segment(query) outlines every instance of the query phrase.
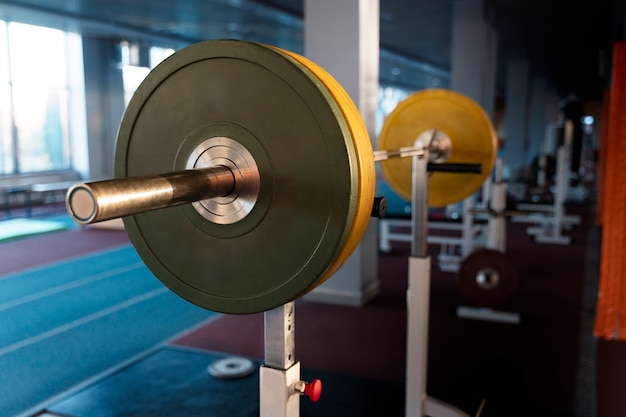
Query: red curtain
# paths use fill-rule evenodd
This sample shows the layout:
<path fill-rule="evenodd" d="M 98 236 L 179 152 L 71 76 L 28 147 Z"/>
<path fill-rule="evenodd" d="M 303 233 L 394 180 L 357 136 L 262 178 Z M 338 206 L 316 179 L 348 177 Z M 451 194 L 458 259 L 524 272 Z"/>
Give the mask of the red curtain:
<path fill-rule="evenodd" d="M 605 109 L 608 109 L 608 123 L 604 132 L 601 153 L 599 208 L 599 221 L 602 225 L 602 244 L 599 291 L 595 325 L 595 336 L 608 339 L 626 340 L 626 42 L 619 42 L 614 45 L 613 58 L 612 80 L 609 93 L 608 106 L 605 101 Z"/>

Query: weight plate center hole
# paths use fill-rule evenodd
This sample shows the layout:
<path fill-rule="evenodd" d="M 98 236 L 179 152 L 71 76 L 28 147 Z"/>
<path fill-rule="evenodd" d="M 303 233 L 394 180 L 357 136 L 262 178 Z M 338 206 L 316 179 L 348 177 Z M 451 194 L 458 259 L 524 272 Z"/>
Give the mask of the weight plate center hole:
<path fill-rule="evenodd" d="M 195 148 L 187 161 L 186 169 L 205 168 L 222 166 L 228 168 L 233 173 L 235 184 L 233 190 L 229 195 L 194 202 L 193 205 L 197 212 L 209 221 L 218 224 L 233 224 L 243 219 L 252 211 L 260 193 L 260 176 L 258 168 L 253 156 L 245 147 L 235 140 L 227 137 L 214 137 L 205 140 Z"/>
<path fill-rule="evenodd" d="M 487 267 L 482 269 L 477 272 L 476 277 L 476 282 L 479 287 L 485 290 L 489 290 L 493 289 L 497 287 L 500 281 L 500 275 L 497 271 L 492 268 Z"/>
<path fill-rule="evenodd" d="M 417 138 L 413 146 L 424 148 L 422 149 L 428 149 L 429 155 L 429 162 L 436 163 L 444 163 L 448 161 L 452 152 L 452 141 L 448 135 L 441 130 L 437 129 L 429 129 L 429 130 L 422 132 Z"/>

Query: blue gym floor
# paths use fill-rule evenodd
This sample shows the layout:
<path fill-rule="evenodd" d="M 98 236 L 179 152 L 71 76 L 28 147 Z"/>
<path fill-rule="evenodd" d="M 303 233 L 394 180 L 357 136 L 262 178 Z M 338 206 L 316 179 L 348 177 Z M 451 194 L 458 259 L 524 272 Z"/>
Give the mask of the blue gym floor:
<path fill-rule="evenodd" d="M 84 387 L 123 364 L 133 362 L 179 334 L 207 321 L 218 315 L 188 303 L 172 293 L 159 282 L 143 264 L 132 246 L 125 246 L 0 277 L 0 312 L 2 319 L 0 330 L 0 416 L 6 417 L 31 414 L 62 396 Z"/>

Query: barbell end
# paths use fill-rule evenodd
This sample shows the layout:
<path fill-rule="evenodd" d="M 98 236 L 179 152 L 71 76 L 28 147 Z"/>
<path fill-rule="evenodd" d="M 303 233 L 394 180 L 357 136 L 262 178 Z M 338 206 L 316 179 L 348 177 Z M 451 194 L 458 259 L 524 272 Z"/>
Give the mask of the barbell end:
<path fill-rule="evenodd" d="M 66 196 L 66 207 L 68 212 L 77 223 L 84 225 L 92 223 L 98 214 L 98 207 L 95 196 L 87 184 L 76 184 L 69 189 Z"/>
<path fill-rule="evenodd" d="M 371 217 L 379 218 L 383 218 L 386 216 L 387 206 L 386 198 L 384 196 L 382 197 L 375 197 L 373 203 L 372 211 L 371 213 Z"/>
<path fill-rule="evenodd" d="M 67 210 L 77 223 L 85 225 L 142 213 L 150 211 L 208 199 L 230 195 L 235 188 L 235 178 L 233 172 L 225 166 L 216 166 L 212 167 L 173 172 L 157 175 L 133 177 L 76 184 L 67 191 L 66 202 Z"/>

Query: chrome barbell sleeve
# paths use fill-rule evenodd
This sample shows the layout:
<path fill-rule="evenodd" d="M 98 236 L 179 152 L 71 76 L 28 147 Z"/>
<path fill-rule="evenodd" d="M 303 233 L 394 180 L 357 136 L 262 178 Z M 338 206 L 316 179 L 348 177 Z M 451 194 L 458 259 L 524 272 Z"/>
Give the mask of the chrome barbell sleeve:
<path fill-rule="evenodd" d="M 133 177 L 77 184 L 69 189 L 66 198 L 66 203 L 68 211 L 79 224 L 89 224 L 144 212 L 193 202 L 211 198 L 227 196 L 235 189 L 235 176 L 229 168 L 222 166 L 215 167 L 187 170 L 152 176 Z"/>

